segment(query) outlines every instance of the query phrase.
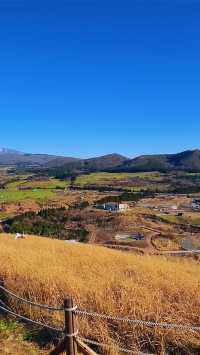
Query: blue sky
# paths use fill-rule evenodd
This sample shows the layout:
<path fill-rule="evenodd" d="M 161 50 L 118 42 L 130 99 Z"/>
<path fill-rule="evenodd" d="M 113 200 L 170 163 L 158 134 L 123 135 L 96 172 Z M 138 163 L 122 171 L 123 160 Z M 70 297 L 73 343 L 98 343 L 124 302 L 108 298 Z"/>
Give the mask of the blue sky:
<path fill-rule="evenodd" d="M 199 148 L 200 112 L 200 1 L 186 0 L 130 0 L 116 1 L 106 0 L 47 0 L 0 0 L 0 108 L 1 134 L 0 145 L 28 152 L 42 152 L 87 157 L 116 152 L 132 157 L 141 154 L 173 152 L 189 149 Z"/>

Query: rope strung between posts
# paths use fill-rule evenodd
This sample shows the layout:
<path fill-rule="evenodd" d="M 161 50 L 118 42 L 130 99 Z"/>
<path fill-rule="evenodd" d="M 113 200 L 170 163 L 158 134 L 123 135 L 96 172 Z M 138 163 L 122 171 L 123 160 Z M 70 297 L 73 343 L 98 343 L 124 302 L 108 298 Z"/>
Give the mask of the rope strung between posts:
<path fill-rule="evenodd" d="M 13 316 L 18 317 L 18 318 L 28 322 L 39 326 L 42 327 L 49 329 L 56 332 L 63 332 L 61 333 L 65 332 L 61 329 L 55 328 L 50 326 L 37 321 L 32 320 L 28 318 L 18 314 L 5 308 L 1 306 L 0 305 L 0 310 Z"/>
<path fill-rule="evenodd" d="M 77 310 L 78 306 L 76 305 L 70 308 L 63 308 L 63 311 L 71 312 L 75 312 Z"/>
<path fill-rule="evenodd" d="M 6 293 L 22 302 L 42 309 L 46 309 L 52 311 L 72 311 L 77 315 L 85 317 L 91 317 L 106 320 L 110 320 L 122 322 L 137 325 L 151 327 L 158 327 L 168 329 L 179 329 L 183 331 L 200 331 L 200 326 L 195 326 L 176 324 L 161 322 L 145 321 L 136 319 L 132 319 L 121 317 L 108 315 L 104 314 L 100 314 L 95 312 L 88 312 L 84 310 L 79 310 L 76 305 L 72 308 L 67 309 L 61 308 L 38 304 L 28 300 L 26 300 L 18 296 L 12 292 L 2 286 L 0 286 L 0 290 L 4 291 Z"/>
<path fill-rule="evenodd" d="M 76 332 L 70 334 L 66 334 L 65 332 L 65 336 L 67 337 L 71 337 L 69 338 L 73 337 L 77 337 L 77 336 L 79 333 L 78 329 Z"/>
<path fill-rule="evenodd" d="M 105 348 L 115 348 L 110 345 L 102 343 L 97 342 L 92 340 L 90 340 L 86 338 L 81 337 L 77 337 L 78 340 L 82 341 L 91 345 L 100 346 L 98 347 Z M 136 351 L 131 350 L 124 348 L 123 348 L 116 346 L 117 350 L 118 350 L 125 353 L 141 355 L 154 355 L 152 354 L 148 354 Z"/>
<path fill-rule="evenodd" d="M 6 309 L 11 310 L 10 307 L 8 307 L 1 299 L 0 302 L 1 306 L 5 307 Z"/>
<path fill-rule="evenodd" d="M 26 303 L 35 307 L 37 307 L 45 309 L 52 311 L 63 311 L 64 309 L 60 307 L 54 307 L 46 305 L 38 304 L 28 300 L 22 298 L 18 296 L 11 291 L 10 291 L 2 286 L 0 286 L 0 290 L 4 291 L 5 292 L 11 296 L 15 298 L 24 303 Z"/>
<path fill-rule="evenodd" d="M 128 323 L 138 325 L 152 327 L 157 327 L 169 329 L 175 329 L 194 331 L 200 331 L 200 326 L 192 326 L 167 323 L 162 322 L 162 323 L 150 321 L 136 320 L 125 318 L 114 316 L 96 313 L 94 312 L 89 312 L 81 310 L 77 310 L 76 309 L 75 314 L 85 317 L 91 317 L 106 320 L 110 320 Z"/>

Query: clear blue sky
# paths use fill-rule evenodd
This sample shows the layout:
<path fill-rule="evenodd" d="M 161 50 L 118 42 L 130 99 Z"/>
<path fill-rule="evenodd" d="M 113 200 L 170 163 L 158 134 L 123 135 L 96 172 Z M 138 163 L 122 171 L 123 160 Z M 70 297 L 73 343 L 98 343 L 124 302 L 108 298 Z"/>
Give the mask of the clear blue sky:
<path fill-rule="evenodd" d="M 176 152 L 187 149 L 200 148 L 199 140 L 200 134 L 200 1 L 186 0 L 125 0 L 121 1 L 101 0 L 0 0 L 0 108 L 1 132 L 0 145 L 24 151 L 53 153 L 86 157 L 114 152 L 132 156 L 147 153 Z"/>

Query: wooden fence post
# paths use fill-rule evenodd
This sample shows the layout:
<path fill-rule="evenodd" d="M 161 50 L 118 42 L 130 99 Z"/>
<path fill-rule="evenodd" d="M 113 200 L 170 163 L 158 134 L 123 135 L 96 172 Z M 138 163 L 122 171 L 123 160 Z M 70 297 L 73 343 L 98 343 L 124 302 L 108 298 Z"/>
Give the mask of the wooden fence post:
<path fill-rule="evenodd" d="M 64 301 L 64 310 L 65 332 L 65 336 L 66 350 L 65 350 L 67 355 L 76 355 L 77 353 L 76 348 L 75 331 L 75 323 L 73 309 L 73 302 L 72 298 L 66 298 Z"/>

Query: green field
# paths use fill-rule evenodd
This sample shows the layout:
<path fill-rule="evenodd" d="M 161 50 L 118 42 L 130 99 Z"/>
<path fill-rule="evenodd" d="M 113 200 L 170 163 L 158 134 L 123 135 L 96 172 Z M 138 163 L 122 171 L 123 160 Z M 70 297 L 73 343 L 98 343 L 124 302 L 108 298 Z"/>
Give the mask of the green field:
<path fill-rule="evenodd" d="M 124 189 L 130 192 L 141 192 L 141 190 L 144 191 L 145 189 L 145 187 L 131 186 L 127 186 L 123 187 Z"/>
<path fill-rule="evenodd" d="M 160 215 L 160 219 L 161 218 L 163 222 L 174 223 L 182 223 L 182 217 L 178 217 L 174 215 Z"/>
<path fill-rule="evenodd" d="M 11 189 L 13 190 L 8 190 L 0 190 L 0 203 L 5 202 L 19 202 L 25 200 L 32 200 L 43 201 L 47 200 L 55 195 L 55 192 L 52 191 L 47 189 L 29 190 L 22 191 Z"/>
<path fill-rule="evenodd" d="M 187 175 L 185 176 L 195 176 L 200 177 L 200 173 L 196 172 L 198 173 L 193 173 L 189 172 L 185 174 Z"/>
<path fill-rule="evenodd" d="M 38 189 L 36 188 L 45 189 L 49 189 L 64 188 L 68 186 L 69 184 L 69 182 L 65 181 L 57 180 L 59 179 L 52 179 L 54 178 L 47 180 L 36 181 L 38 180 L 29 181 L 25 180 L 20 180 L 8 183 L 6 186 L 9 190 L 12 189 L 16 189 L 21 186 L 22 187 L 29 187 L 33 189 Z"/>
<path fill-rule="evenodd" d="M 114 184 L 119 183 L 123 181 L 129 181 L 136 178 L 142 179 L 151 178 L 157 178 L 161 175 L 157 172 L 144 172 L 140 173 L 94 173 L 82 175 L 78 177 L 77 178 L 75 183 L 78 185 L 82 186 L 86 185 L 95 184 L 103 185 L 109 183 L 109 184 L 113 182 Z"/>
<path fill-rule="evenodd" d="M 19 202 L 24 200 L 45 201 L 55 196 L 55 189 L 64 188 L 69 184 L 67 181 L 63 181 L 55 179 L 43 180 L 33 180 L 27 181 L 25 177 L 23 176 L 18 178 L 18 180 L 7 183 L 6 188 L 0 190 L 0 203 L 5 202 L 5 203 L 14 202 Z M 20 190 L 19 187 L 31 188 L 26 190 Z"/>

